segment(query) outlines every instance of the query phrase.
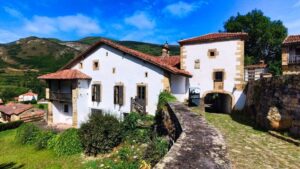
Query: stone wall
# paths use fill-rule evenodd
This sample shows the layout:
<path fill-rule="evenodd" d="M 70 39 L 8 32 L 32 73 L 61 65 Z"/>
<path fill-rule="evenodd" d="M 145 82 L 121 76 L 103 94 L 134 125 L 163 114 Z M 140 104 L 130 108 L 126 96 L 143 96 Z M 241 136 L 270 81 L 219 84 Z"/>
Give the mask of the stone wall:
<path fill-rule="evenodd" d="M 268 78 L 261 79 L 253 82 L 248 83 L 246 90 L 247 100 L 246 98 L 245 112 L 249 115 L 262 127 L 273 130 L 284 130 L 289 131 L 292 135 L 296 137 L 300 137 L 300 76 L 294 75 L 290 75 L 288 76 L 284 76 Z"/>
<path fill-rule="evenodd" d="M 230 162 L 228 156 L 224 140 L 221 134 L 213 127 L 208 124 L 203 117 L 193 112 L 191 112 L 189 108 L 181 103 L 177 102 L 173 103 L 168 103 L 168 109 L 164 111 L 162 117 L 164 117 L 164 124 L 172 141 L 174 141 L 173 145 L 169 151 L 165 156 L 154 168 L 157 169 L 174 169 L 197 168 L 210 168 L 227 169 L 231 168 Z"/>

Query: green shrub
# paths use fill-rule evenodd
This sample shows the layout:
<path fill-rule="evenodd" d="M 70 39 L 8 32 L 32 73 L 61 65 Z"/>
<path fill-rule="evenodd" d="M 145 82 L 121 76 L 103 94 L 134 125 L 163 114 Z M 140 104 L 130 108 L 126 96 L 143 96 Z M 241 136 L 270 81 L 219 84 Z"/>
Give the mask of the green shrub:
<path fill-rule="evenodd" d="M 120 149 L 118 153 L 118 157 L 122 160 L 125 161 L 129 161 L 131 155 L 132 157 L 133 153 L 129 147 L 124 147 Z"/>
<path fill-rule="evenodd" d="M 53 149 L 56 154 L 60 156 L 65 155 L 70 155 L 79 153 L 82 151 L 82 147 L 78 134 L 78 130 L 73 128 L 66 130 L 57 137 L 59 138 L 56 138 L 56 142 L 54 144 L 54 149 Z M 49 143 L 52 144 L 54 143 Z M 51 141 L 53 141 L 52 139 Z"/>
<path fill-rule="evenodd" d="M 57 135 L 55 135 L 51 138 L 48 140 L 47 145 L 47 149 L 51 149 L 54 150 L 54 148 L 56 145 L 58 141 L 59 137 L 58 133 Z"/>
<path fill-rule="evenodd" d="M 164 91 L 165 92 L 161 92 L 159 96 L 158 102 L 157 109 L 159 112 L 162 108 L 163 110 L 163 108 L 166 104 L 168 102 L 176 101 L 175 95 L 174 97 L 170 92 Z"/>
<path fill-rule="evenodd" d="M 104 159 L 106 160 L 101 161 L 101 163 L 103 166 L 103 168 L 116 169 L 137 169 L 141 168 L 139 166 L 139 162 L 137 161 L 121 161 L 115 162 L 114 160 L 108 159 Z"/>
<path fill-rule="evenodd" d="M 119 144 L 121 143 L 122 137 L 121 131 L 122 131 L 121 125 L 120 123 L 115 117 L 108 114 L 96 113 L 94 113 L 90 115 L 89 119 L 86 123 L 82 124 L 79 130 L 80 138 L 84 148 L 85 153 L 88 155 L 96 155 L 99 153 L 104 153 L 109 152 L 113 148 Z"/>
<path fill-rule="evenodd" d="M 137 130 L 130 132 L 132 133 L 128 133 L 125 137 L 126 141 L 128 141 L 130 143 L 145 143 L 149 142 L 151 138 L 151 134 L 152 134 L 150 129 L 135 129 Z"/>
<path fill-rule="evenodd" d="M 122 122 L 123 130 L 126 132 L 131 132 L 135 130 L 136 130 L 138 124 L 138 120 L 141 119 L 141 115 L 137 113 L 133 112 L 129 113 L 124 119 L 123 124 Z"/>
<path fill-rule="evenodd" d="M 17 143 L 24 144 L 31 144 L 35 143 L 40 132 L 41 132 L 39 128 L 35 125 L 31 123 L 25 123 L 21 125 L 17 130 L 15 139 Z"/>
<path fill-rule="evenodd" d="M 163 139 L 158 137 L 154 137 L 154 138 L 149 144 L 147 148 L 144 153 L 143 159 L 150 163 L 151 165 L 152 166 L 153 166 L 167 153 L 169 145 L 168 142 Z"/>
<path fill-rule="evenodd" d="M 23 124 L 23 121 L 13 121 L 15 122 L 4 123 L 0 123 L 0 132 L 3 131 L 11 129 L 19 128 L 18 127 Z"/>
<path fill-rule="evenodd" d="M 48 141 L 52 139 L 55 135 L 56 134 L 52 131 L 42 131 L 44 132 L 40 132 L 37 136 L 37 138 L 35 143 L 35 147 L 38 151 L 39 150 L 47 148 L 48 144 Z"/>

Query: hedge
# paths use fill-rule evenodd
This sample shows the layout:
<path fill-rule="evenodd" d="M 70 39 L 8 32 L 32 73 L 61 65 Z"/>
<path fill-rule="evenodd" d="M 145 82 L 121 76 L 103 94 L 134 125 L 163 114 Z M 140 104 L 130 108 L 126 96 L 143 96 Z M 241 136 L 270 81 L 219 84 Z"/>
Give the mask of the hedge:
<path fill-rule="evenodd" d="M 13 121 L 15 122 L 4 123 L 0 123 L 0 132 L 3 131 L 11 129 L 13 129 L 17 128 L 25 122 L 22 121 Z"/>

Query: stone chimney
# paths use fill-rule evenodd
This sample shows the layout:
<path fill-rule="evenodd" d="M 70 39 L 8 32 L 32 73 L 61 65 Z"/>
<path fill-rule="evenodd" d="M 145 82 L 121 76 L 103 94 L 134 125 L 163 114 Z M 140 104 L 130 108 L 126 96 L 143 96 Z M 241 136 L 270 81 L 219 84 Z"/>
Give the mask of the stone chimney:
<path fill-rule="evenodd" d="M 167 42 L 163 45 L 162 50 L 162 57 L 164 58 L 165 57 L 169 57 L 169 47 Z"/>

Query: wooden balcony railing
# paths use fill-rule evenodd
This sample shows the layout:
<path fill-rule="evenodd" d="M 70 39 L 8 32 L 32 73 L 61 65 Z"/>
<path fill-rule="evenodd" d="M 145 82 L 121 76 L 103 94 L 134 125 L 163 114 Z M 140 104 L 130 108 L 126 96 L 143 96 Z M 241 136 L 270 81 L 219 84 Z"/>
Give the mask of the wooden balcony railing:
<path fill-rule="evenodd" d="M 300 55 L 290 55 L 288 61 L 289 64 L 300 64 Z"/>
<path fill-rule="evenodd" d="M 51 91 L 50 94 L 50 95 L 49 99 L 51 100 L 60 101 L 64 101 L 71 102 L 72 100 L 72 93 L 62 92 L 55 92 Z"/>

